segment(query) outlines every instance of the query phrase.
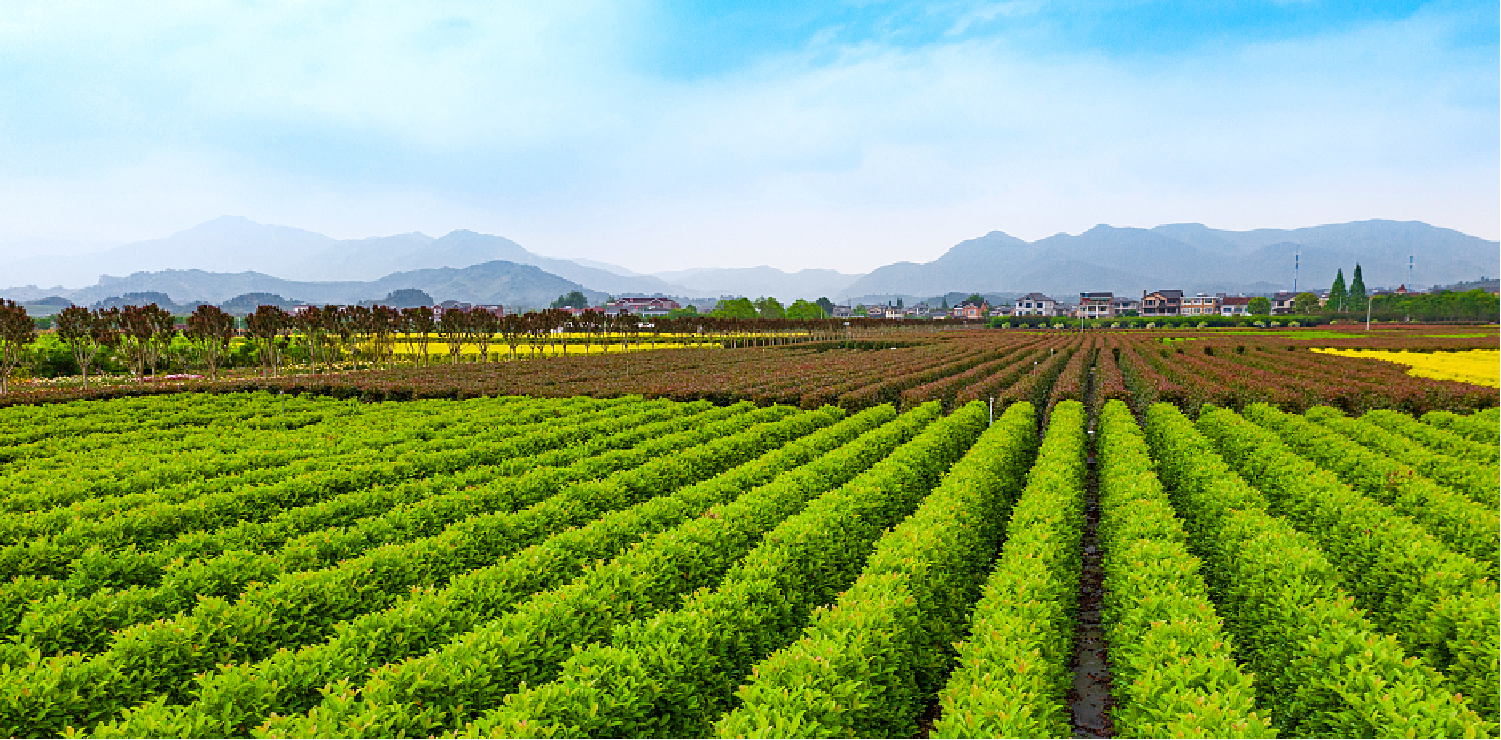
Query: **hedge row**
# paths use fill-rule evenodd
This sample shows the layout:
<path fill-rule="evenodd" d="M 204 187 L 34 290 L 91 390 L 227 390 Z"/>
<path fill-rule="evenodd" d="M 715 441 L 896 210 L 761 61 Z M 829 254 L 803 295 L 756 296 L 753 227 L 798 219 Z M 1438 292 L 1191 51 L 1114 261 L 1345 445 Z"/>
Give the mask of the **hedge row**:
<path fill-rule="evenodd" d="M 48 471 L 57 478 L 41 491 L 10 497 L 11 510 L 0 515 L 0 544 L 9 545 L 37 537 L 62 535 L 73 524 L 106 518 L 151 505 L 181 503 L 213 493 L 226 493 L 246 486 L 265 485 L 330 467 L 348 467 L 398 459 L 419 451 L 456 447 L 463 438 L 481 431 L 520 434 L 522 425 L 542 423 L 553 417 L 542 403 L 515 404 L 515 417 L 498 426 L 467 419 L 457 413 L 433 421 L 432 427 L 393 424 L 397 414 L 376 414 L 350 422 L 341 434 L 358 435 L 358 443 L 334 442 L 290 434 L 267 435 L 256 448 L 242 440 L 230 440 L 237 448 L 217 470 L 201 468 L 185 460 L 181 471 L 159 476 L 132 476 L 114 480 L 76 476 L 73 470 Z M 158 453 L 133 446 L 101 455 L 116 467 L 146 467 L 163 457 Z M 183 456 L 167 454 L 168 467 Z M 124 485 L 140 484 L 133 492 Z M 308 454 L 313 449 L 319 454 L 315 459 Z"/>
<path fill-rule="evenodd" d="M 953 664 L 952 643 L 963 636 L 970 610 L 1004 532 L 1004 522 L 1037 452 L 1036 418 L 1031 404 L 1013 404 L 954 467 L 914 514 L 879 540 L 861 575 L 831 608 L 817 610 L 801 639 L 757 664 L 737 694 L 741 706 L 716 722 L 715 731 L 720 737 L 912 737 L 918 732 L 918 720 Z"/>
<path fill-rule="evenodd" d="M 429 446 L 425 439 L 391 446 L 373 460 L 334 468 L 310 468 L 263 485 L 244 486 L 171 504 L 138 508 L 101 519 L 76 521 L 56 535 L 32 538 L 0 549 L 0 577 L 8 578 L 20 575 L 43 575 L 65 578 L 76 560 L 89 554 L 94 562 L 86 567 L 112 568 L 112 551 L 132 545 L 145 549 L 189 532 L 206 530 L 240 522 L 265 520 L 276 513 L 326 500 L 343 493 L 459 469 L 481 463 L 556 447 L 567 442 L 547 435 L 524 434 L 525 428 L 497 425 L 493 429 L 467 432 L 461 428 L 438 440 L 432 453 L 413 455 Z"/>
<path fill-rule="evenodd" d="M 797 638 L 814 608 L 832 602 L 858 575 L 873 544 L 885 530 L 911 512 L 984 429 L 988 412 L 983 404 L 970 404 L 927 428 L 922 434 L 846 485 L 823 496 L 767 534 L 765 540 L 728 573 L 717 589 L 697 592 L 680 609 L 616 627 L 609 644 L 584 647 L 565 663 L 558 680 L 508 696 L 503 704 L 467 730 L 472 733 L 533 737 L 550 736 L 589 737 L 702 736 L 732 703 L 734 689 L 755 663 Z"/>
<path fill-rule="evenodd" d="M 1197 428 L 1215 444 L 1223 458 L 1267 495 L 1273 511 L 1287 518 L 1294 526 L 1314 537 L 1343 577 L 1343 583 L 1384 632 L 1396 636 L 1412 652 L 1443 671 L 1483 717 L 1496 715 L 1501 677 L 1497 664 L 1501 651 L 1497 631 L 1501 609 L 1496 582 L 1489 577 L 1494 568 L 1453 552 L 1408 518 L 1350 488 L 1331 473 L 1299 457 L 1274 435 L 1227 410 L 1213 409 L 1200 415 Z"/>
<path fill-rule="evenodd" d="M 375 548 L 439 535 L 446 527 L 472 517 L 510 511 L 536 503 L 569 483 L 605 476 L 705 439 L 699 427 L 745 411 L 747 407 L 715 409 L 700 401 L 677 412 L 662 408 L 590 423 L 599 436 L 583 444 L 428 479 L 352 493 L 335 499 L 346 516 L 358 505 L 371 515 L 344 523 L 313 516 L 299 516 L 298 521 L 326 526 L 287 541 L 278 549 L 235 549 L 184 563 L 175 552 L 128 552 L 141 560 L 139 582 L 124 591 L 102 590 L 79 598 L 65 592 L 33 606 L 16 627 L 21 640 L 44 655 L 101 650 L 111 630 L 193 609 L 199 597 L 234 598 L 252 582 L 272 582 L 291 573 L 326 568 Z M 687 414 L 651 424 L 652 419 L 675 414 Z M 224 539 L 244 535 L 235 531 Z"/>
<path fill-rule="evenodd" d="M 263 576 L 258 570 L 237 570 L 236 563 L 253 565 L 256 552 L 280 548 L 293 537 L 378 514 L 396 504 L 432 493 L 434 486 L 453 483 L 490 488 L 494 474 L 513 475 L 545 460 L 547 455 L 570 450 L 566 445 L 620 428 L 621 419 L 603 409 L 596 421 L 593 414 L 564 419 L 563 425 L 524 426 L 497 445 L 479 445 L 468 453 L 497 464 L 462 473 L 464 452 L 451 451 L 413 460 L 430 468 L 433 461 L 461 468 L 461 472 L 405 481 L 396 485 L 339 493 L 307 506 L 286 508 L 268 519 L 247 514 L 239 524 L 225 528 L 189 531 L 153 550 L 130 546 L 120 549 L 62 547 L 42 539 L 20 552 L 54 571 L 67 571 L 65 579 L 29 573 L 0 586 L 0 634 L 10 635 L 19 630 L 23 615 L 37 607 L 30 602 L 50 598 L 45 608 L 55 610 L 76 599 L 94 597 L 95 606 L 85 609 L 80 629 L 91 631 L 88 622 L 97 619 L 105 628 L 132 611 L 143 596 L 139 587 L 177 581 L 190 606 L 197 593 L 209 595 L 234 593 L 246 579 Z M 0 648 L 0 663 L 13 664 L 28 653 L 11 642 Z M 656 402 L 632 405 L 650 417 L 671 416 L 670 404 L 659 409 Z M 313 475 L 289 480 L 292 486 L 326 479 Z M 228 554 L 234 557 L 209 567 L 202 560 Z M 546 480 L 538 480 L 531 488 L 550 493 Z M 26 631 L 40 635 L 49 629 L 39 626 Z M 224 503 L 223 495 L 213 502 Z"/>
<path fill-rule="evenodd" d="M 1501 484 L 1496 466 L 1480 465 L 1437 452 L 1409 438 L 1393 432 L 1375 424 L 1373 418 L 1350 419 L 1337 409 L 1325 406 L 1309 408 L 1305 416 L 1376 452 L 1387 455 L 1480 504 L 1493 507 L 1501 505 Z"/>
<path fill-rule="evenodd" d="M 957 666 L 940 693 L 941 715 L 933 730 L 934 737 L 1071 737 L 1072 731 L 1067 695 L 1073 677 L 1069 667 L 1073 655 L 1075 606 L 1081 567 L 1080 544 L 1085 524 L 1084 493 L 1087 447 L 1083 404 L 1069 400 L 1054 408 L 1043 444 L 1013 510 L 1002 552 L 983 588 L 983 595 L 973 611 L 968 638 L 957 646 Z"/>
<path fill-rule="evenodd" d="M 234 603 L 218 598 L 202 599 L 194 611 L 173 620 L 142 625 L 117 632 L 108 651 L 89 657 L 74 655 L 52 658 L 16 671 L 0 672 L 0 694 L 17 694 L 17 699 L 0 705 L 0 730 L 22 735 L 53 734 L 66 726 L 85 727 L 109 718 L 129 705 L 159 693 L 176 702 L 186 698 L 194 675 L 223 663 L 260 660 L 281 647 L 297 647 L 331 637 L 335 623 L 392 605 L 413 587 L 441 585 L 450 577 L 480 567 L 568 527 L 581 525 L 606 513 L 708 478 L 809 432 L 809 414 L 782 406 L 756 410 L 704 428 L 701 444 L 598 481 L 582 481 L 523 511 L 472 518 L 449 528 L 436 538 L 373 549 L 332 569 L 292 574 L 262 588 L 249 591 Z"/>
<path fill-rule="evenodd" d="M 1089 381 L 1089 376 L 1094 364 L 1097 351 L 1097 340 L 1090 339 L 1077 349 L 1062 369 L 1048 391 L 1044 419 L 1048 418 L 1053 407 L 1065 400 L 1084 401 Z"/>
<path fill-rule="evenodd" d="M 1255 674 L 1259 700 L 1280 735 L 1308 737 L 1474 737 L 1495 735 L 1496 722 L 1478 716 L 1425 661 L 1406 655 L 1396 638 L 1381 634 L 1339 586 L 1340 576 L 1310 536 L 1298 531 L 1284 519 L 1266 514 L 1266 499 L 1231 470 L 1210 443 L 1174 405 L 1157 403 L 1148 410 L 1145 429 L 1159 472 L 1190 535 L 1190 545 L 1209 567 L 1204 572 L 1236 644 L 1240 661 Z"/>
<path fill-rule="evenodd" d="M 1159 482 L 1150 454 L 1133 415 L 1121 400 L 1113 400 L 1104 406 L 1098 424 L 1100 544 L 1104 552 L 1104 621 L 1115 704 L 1110 714 L 1116 734 L 1129 737 L 1275 737 L 1266 712 L 1257 712 L 1252 676 L 1235 663 L 1231 641 L 1209 596 L 1199 560 L 1188 552 L 1185 532 Z"/>
<path fill-rule="evenodd" d="M 355 682 L 326 687 L 326 699 L 304 716 L 274 717 L 260 731 L 280 736 L 304 736 L 321 728 L 338 728 L 339 734 L 374 737 L 430 732 L 439 727 L 457 727 L 524 685 L 538 685 L 556 677 L 564 661 L 573 654 L 573 646 L 608 637 L 614 626 L 670 608 L 694 589 L 713 585 L 773 527 L 831 487 L 837 488 L 917 434 L 937 416 L 932 407 L 909 412 L 890 424 L 891 408 L 884 405 L 852 417 L 852 424 L 884 424 L 822 458 L 789 472 L 725 505 L 713 507 L 682 527 L 639 545 L 607 565 L 590 570 L 570 584 L 527 600 L 513 611 L 475 629 L 442 649 L 382 668 L 372 675 L 357 696 L 349 693 Z"/>
<path fill-rule="evenodd" d="M 978 382 L 984 381 L 999 373 L 1014 369 L 1019 370 L 1024 366 L 1024 362 L 1036 351 L 1033 343 L 1020 343 L 1004 348 L 997 358 L 975 366 L 961 373 L 935 380 L 903 391 L 901 397 L 904 406 L 915 406 L 929 400 L 939 400 L 947 408 L 954 408 L 957 394 Z"/>
<path fill-rule="evenodd" d="M 91 736 L 140 737 L 167 736 L 248 736 L 250 728 L 275 712 L 281 724 L 301 722 L 295 715 L 316 707 L 323 696 L 338 697 L 352 692 L 376 668 L 404 662 L 403 670 L 387 667 L 372 677 L 379 683 L 397 674 L 418 675 L 423 665 L 446 670 L 455 682 L 440 689 L 432 672 L 423 684 L 437 699 L 473 706 L 462 682 L 482 679 L 481 691 L 505 683 L 502 670 L 518 671 L 520 659 L 541 664 L 546 640 L 563 642 L 551 650 L 559 664 L 573 641 L 561 624 L 569 619 L 583 626 L 604 621 L 605 606 L 631 613 L 627 600 L 613 599 L 624 568 L 652 566 L 635 578 L 649 577 L 668 599 L 699 584 L 659 576 L 677 560 L 687 567 L 702 549 L 721 544 L 730 563 L 734 560 L 736 540 L 754 541 L 755 529 L 746 525 L 816 494 L 820 480 L 799 473 L 838 459 L 854 475 L 850 449 L 879 455 L 900 441 L 888 431 L 915 427 L 910 423 L 888 424 L 880 431 L 849 440 L 889 421 L 895 415 L 889 407 L 878 407 L 835 424 L 707 481 L 606 516 L 582 528 L 567 531 L 487 567 L 456 577 L 444 589 L 421 592 L 383 612 L 373 613 L 341 625 L 334 639 L 296 651 L 283 651 L 257 663 L 228 667 L 202 677 L 192 704 L 173 706 L 161 700 L 128 713 L 121 722 L 92 728 Z M 477 650 L 484 635 L 509 639 L 529 633 L 533 639 L 507 661 Z M 362 723 L 350 702 L 344 716 L 328 717 L 326 703 L 302 734 Z M 561 590 L 575 597 L 537 620 L 537 594 L 577 578 Z M 608 567 L 588 566 L 631 546 Z M 805 482 L 794 494 L 786 484 L 796 478 Z M 826 408 L 823 413 L 835 419 L 839 410 Z M 635 612 L 646 606 L 635 597 Z"/>
<path fill-rule="evenodd" d="M 1431 425 L 1460 435 L 1478 443 L 1493 446 L 1501 445 L 1501 427 L 1498 427 L 1497 415 L 1498 407 L 1492 408 L 1469 415 L 1461 415 L 1446 411 L 1432 411 L 1423 415 L 1422 421 Z"/>
<path fill-rule="evenodd" d="M 1277 434 L 1283 443 L 1313 463 L 1335 473 L 1341 481 L 1371 498 L 1391 506 L 1397 511 L 1408 516 L 1455 551 L 1489 566 L 1489 574 L 1495 578 L 1501 527 L 1494 509 L 1482 506 L 1415 473 L 1412 467 L 1370 450 L 1325 427 L 1296 415 L 1284 413 L 1264 404 L 1254 404 L 1244 410 L 1246 418 Z"/>
<path fill-rule="evenodd" d="M 1471 440 L 1461 435 L 1425 424 L 1408 415 L 1395 411 L 1383 409 L 1369 412 L 1363 418 L 1392 432 L 1412 439 L 1436 452 L 1471 462 L 1490 466 L 1493 470 L 1498 464 L 1498 456 L 1501 452 L 1496 445 L 1486 445 Z"/>

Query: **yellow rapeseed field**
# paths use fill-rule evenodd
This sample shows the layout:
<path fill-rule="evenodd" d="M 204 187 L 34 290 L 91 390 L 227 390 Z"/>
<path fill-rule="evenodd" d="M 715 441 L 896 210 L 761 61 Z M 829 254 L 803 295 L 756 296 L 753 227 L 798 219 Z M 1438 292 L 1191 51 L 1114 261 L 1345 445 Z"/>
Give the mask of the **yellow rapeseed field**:
<path fill-rule="evenodd" d="M 1355 357 L 1369 358 L 1399 363 L 1409 366 L 1408 374 L 1429 378 L 1458 381 L 1501 388 L 1501 350 L 1476 350 L 1424 353 L 1400 351 L 1316 348 L 1312 351 Z"/>

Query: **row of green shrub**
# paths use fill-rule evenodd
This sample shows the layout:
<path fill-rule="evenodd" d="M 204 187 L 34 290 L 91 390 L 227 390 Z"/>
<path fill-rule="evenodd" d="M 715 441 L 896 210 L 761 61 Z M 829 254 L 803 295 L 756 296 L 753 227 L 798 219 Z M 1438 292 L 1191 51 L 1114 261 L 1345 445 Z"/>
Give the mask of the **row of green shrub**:
<path fill-rule="evenodd" d="M 1382 408 L 1366 414 L 1363 418 L 1392 432 L 1412 439 L 1436 452 L 1472 463 L 1494 467 L 1501 461 L 1501 448 L 1472 441 L 1464 436 L 1421 422 L 1406 414 Z"/>
<path fill-rule="evenodd" d="M 1471 705 L 1484 716 L 1496 716 L 1501 679 L 1496 662 L 1501 650 L 1496 623 L 1501 610 L 1496 582 L 1489 577 L 1495 568 L 1453 552 L 1412 520 L 1348 487 L 1330 472 L 1296 455 L 1273 433 L 1252 424 L 1230 410 L 1216 409 L 1201 413 L 1196 425 L 1229 463 L 1268 497 L 1271 509 L 1317 540 L 1342 577 L 1342 583 L 1383 631 L 1398 638 L 1409 651 L 1443 671 Z"/>
<path fill-rule="evenodd" d="M 119 565 L 117 572 L 133 571 L 136 581 L 126 590 L 99 590 L 89 594 L 70 579 L 62 595 L 32 606 L 16 630 L 28 646 L 46 655 L 100 650 L 112 630 L 192 609 L 198 596 L 234 598 L 252 582 L 271 583 L 292 573 L 331 567 L 346 559 L 357 559 L 374 548 L 436 537 L 449 527 L 484 521 L 495 512 L 510 513 L 549 497 L 571 483 L 599 478 L 705 441 L 703 427 L 721 426 L 733 432 L 739 423 L 718 421 L 746 409 L 705 409 L 705 404 L 674 413 L 672 409 L 658 409 L 575 426 L 598 436 L 583 443 L 425 479 L 362 490 L 295 511 L 296 515 L 276 520 L 278 543 L 259 536 L 255 542 L 245 543 L 246 528 L 233 527 L 190 538 L 198 546 L 191 561 L 181 545 L 157 551 L 128 550 L 119 556 L 136 560 L 135 566 Z M 336 509 L 339 517 L 331 522 L 327 515 Z M 250 527 L 258 535 L 266 528 Z M 677 415 L 662 422 L 652 419 Z M 286 537 L 299 529 L 301 536 Z"/>
<path fill-rule="evenodd" d="M 257 471 L 241 480 L 210 481 L 196 497 L 191 482 L 172 490 L 157 490 L 158 501 L 150 505 L 140 501 L 132 508 L 100 518 L 68 518 L 60 532 L 35 537 L 0 548 L 0 572 L 17 579 L 0 586 L 0 606 L 17 604 L 7 593 L 24 583 L 83 595 L 106 586 L 127 587 L 153 576 L 140 572 L 144 564 L 151 573 L 178 557 L 204 554 L 191 548 L 208 536 L 210 553 L 219 552 L 220 527 L 231 527 L 230 534 L 241 532 L 245 524 L 255 524 L 371 486 L 385 485 L 554 449 L 582 439 L 575 423 L 567 423 L 551 434 L 537 434 L 524 413 L 517 425 L 452 424 L 440 434 L 399 442 L 400 432 L 382 436 L 390 441 L 369 457 L 338 460 L 343 467 L 322 468 L 314 455 L 304 464 L 285 466 L 284 470 Z M 620 404 L 607 404 L 576 418 L 605 417 Z M 137 557 L 142 552 L 160 551 L 163 557 Z M 545 412 L 530 422 L 548 425 Z M 9 633 L 15 623 L 7 622 L 3 628 Z"/>
<path fill-rule="evenodd" d="M 1422 420 L 1427 423 L 1458 434 L 1478 443 L 1495 447 L 1501 444 L 1501 425 L 1498 425 L 1498 413 L 1501 413 L 1501 407 L 1493 407 L 1468 415 L 1461 415 L 1446 411 L 1433 411 L 1423 415 Z"/>
<path fill-rule="evenodd" d="M 872 547 L 883 532 L 913 511 L 951 465 L 960 458 L 986 427 L 987 409 L 973 403 L 934 423 L 916 438 L 844 486 L 821 497 L 777 527 L 724 577 L 717 589 L 698 591 L 677 610 L 616 627 L 607 643 L 583 648 L 565 663 L 557 680 L 507 696 L 503 705 L 466 730 L 472 733 L 535 737 L 548 736 L 590 737 L 701 736 L 712 730 L 712 722 L 732 707 L 733 691 L 759 660 L 797 639 L 815 607 L 830 603 L 857 578 Z"/>
<path fill-rule="evenodd" d="M 610 418 L 619 405 L 574 404 L 555 412 L 536 402 L 506 405 L 497 424 L 472 415 L 444 414 L 430 424 L 400 422 L 401 414 L 374 413 L 370 418 L 346 421 L 340 432 L 357 438 L 350 444 L 329 444 L 324 440 L 289 434 L 268 434 L 247 450 L 251 458 L 234 463 L 239 472 L 215 476 L 183 464 L 190 473 L 158 476 L 159 486 L 143 487 L 132 493 L 108 494 L 85 475 L 63 474 L 49 506 L 0 513 L 0 544 L 11 545 L 40 537 L 56 537 L 69 542 L 68 530 L 75 525 L 161 505 L 180 504 L 212 494 L 228 494 L 240 489 L 266 486 L 304 476 L 410 460 L 415 457 L 463 454 L 467 440 L 480 438 L 478 448 L 498 444 L 525 442 L 525 437 L 569 419 Z M 123 450 L 112 450 L 110 456 L 125 465 L 147 464 L 159 453 L 131 445 Z M 117 547 L 133 543 L 126 541 L 101 543 Z M 659 404 L 653 407 L 661 414 L 670 406 Z M 260 467 L 247 467 L 250 462 L 271 463 Z M 20 500 L 44 503 L 23 494 Z"/>
<path fill-rule="evenodd" d="M 533 506 L 514 513 L 471 518 L 428 540 L 373 549 L 332 569 L 292 574 L 246 593 L 234 602 L 217 597 L 201 599 L 191 614 L 117 631 L 107 651 L 92 656 L 72 655 L 52 658 L 0 676 L 0 693 L 19 696 L 15 701 L 0 705 L 0 728 L 18 735 L 52 734 L 67 726 L 87 727 L 155 694 L 166 694 L 170 702 L 185 698 L 193 676 L 223 663 L 259 660 L 280 648 L 293 648 L 331 637 L 336 623 L 391 605 L 414 587 L 438 586 L 453 576 L 484 565 L 568 527 L 579 526 L 606 513 L 718 474 L 828 423 L 828 415 L 771 406 L 701 427 L 695 446 L 686 438 L 677 452 L 600 480 L 579 481 Z M 21 696 L 20 687 L 31 687 L 31 693 Z"/>
<path fill-rule="evenodd" d="M 1204 573 L 1236 644 L 1239 661 L 1255 675 L 1259 701 L 1280 735 L 1302 737 L 1475 737 L 1495 735 L 1496 722 L 1479 717 L 1423 659 L 1408 656 L 1396 638 L 1382 634 L 1339 586 L 1341 578 L 1312 537 L 1297 530 L 1285 519 L 1267 514 L 1267 499 L 1235 474 L 1177 406 L 1161 402 L 1147 409 L 1146 432 L 1161 477 L 1189 533 L 1191 546 L 1208 566 Z"/>
<path fill-rule="evenodd" d="M 1277 434 L 1283 443 L 1311 462 L 1337 475 L 1345 484 L 1409 517 L 1456 552 L 1464 554 L 1489 567 L 1491 576 L 1495 578 L 1501 527 L 1494 508 L 1483 506 L 1414 472 L 1413 468 L 1389 457 L 1363 447 L 1328 428 L 1293 414 L 1287 414 L 1265 404 L 1254 404 L 1243 410 L 1246 418 Z"/>
<path fill-rule="evenodd" d="M 1353 420 L 1337 409 L 1325 406 L 1315 406 L 1304 413 L 1306 417 L 1376 452 L 1387 455 L 1480 504 L 1493 507 L 1501 505 L 1501 492 L 1498 488 L 1498 473 L 1495 466 L 1480 465 L 1436 451 L 1411 438 L 1389 430 L 1376 423 L 1381 417 L 1380 413 Z"/>
<path fill-rule="evenodd" d="M 918 733 L 918 721 L 950 670 L 954 657 L 953 643 L 963 636 L 970 611 L 1004 531 L 1009 509 L 1023 486 L 1037 450 L 1036 415 L 1030 403 L 1013 404 L 950 471 L 914 514 L 880 539 L 860 576 L 832 607 L 817 610 L 799 640 L 757 664 L 737 695 L 741 705 L 716 723 L 715 732 L 722 737 L 912 737 Z"/>
<path fill-rule="evenodd" d="M 940 693 L 941 715 L 932 732 L 937 737 L 1072 737 L 1071 714 L 1068 702 L 1075 631 L 1074 617 L 1081 566 L 1080 544 L 1085 524 L 1086 429 L 1083 404 L 1070 400 L 1054 408 L 1045 439 L 1008 524 L 1006 542 L 973 612 L 968 638 L 957 648 L 957 666 Z"/>
<path fill-rule="evenodd" d="M 535 597 L 441 649 L 382 668 L 349 700 L 327 699 L 304 716 L 271 719 L 262 731 L 302 736 L 318 727 L 339 727 L 343 733 L 374 737 L 420 733 L 461 726 L 485 707 L 500 705 L 502 697 L 524 686 L 543 684 L 555 677 L 576 646 L 607 638 L 616 626 L 671 608 L 694 589 L 713 586 L 737 561 L 758 544 L 761 536 L 831 487 L 837 488 L 920 432 L 937 417 L 931 408 L 909 413 L 890 423 L 891 408 L 883 405 L 853 418 L 885 424 L 822 458 L 785 474 L 725 506 L 712 508 L 691 523 L 646 542 L 574 582 Z"/>
<path fill-rule="evenodd" d="M 1186 534 L 1158 480 L 1150 454 L 1134 416 L 1121 400 L 1108 401 L 1098 420 L 1099 499 L 1100 505 L 1099 541 L 1104 554 L 1104 624 L 1107 638 L 1114 705 L 1110 715 L 1115 734 L 1130 737 L 1275 737 L 1265 712 L 1257 712 L 1252 676 L 1236 664 L 1231 641 L 1214 606 L 1201 571 L 1201 562 L 1188 551 Z"/>
<path fill-rule="evenodd" d="M 846 419 L 709 480 L 605 516 L 581 528 L 565 531 L 489 566 L 456 577 L 442 589 L 421 591 L 389 608 L 346 622 L 331 640 L 294 651 L 283 651 L 257 663 L 227 667 L 202 677 L 191 704 L 167 705 L 160 701 L 129 713 L 121 722 L 93 728 L 91 735 L 125 737 L 184 736 L 243 736 L 274 712 L 280 724 L 303 728 L 296 734 L 396 734 L 387 724 L 360 715 L 361 702 L 333 700 L 350 695 L 369 677 L 389 690 L 404 688 L 398 677 L 422 675 L 424 711 L 437 713 L 452 705 L 475 707 L 474 692 L 501 692 L 562 662 L 572 645 L 631 615 L 668 602 L 724 572 L 767 529 L 841 476 L 851 476 L 917 431 L 932 418 L 911 415 L 894 424 L 891 407 L 879 407 Z M 316 725 L 299 715 L 313 708 Z M 596 563 L 614 556 L 608 567 Z"/>

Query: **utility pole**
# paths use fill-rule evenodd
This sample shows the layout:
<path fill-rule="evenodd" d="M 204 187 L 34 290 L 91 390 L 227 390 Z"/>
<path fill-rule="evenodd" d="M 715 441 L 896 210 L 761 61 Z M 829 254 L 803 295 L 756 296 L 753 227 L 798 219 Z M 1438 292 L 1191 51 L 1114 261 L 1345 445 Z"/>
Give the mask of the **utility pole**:
<path fill-rule="evenodd" d="M 1299 261 L 1301 253 L 1295 252 L 1295 269 L 1292 293 L 1296 295 L 1298 291 Z"/>
<path fill-rule="evenodd" d="M 1372 304 L 1374 303 L 1375 296 L 1368 296 L 1367 301 L 1366 332 L 1370 330 L 1370 320 Z"/>

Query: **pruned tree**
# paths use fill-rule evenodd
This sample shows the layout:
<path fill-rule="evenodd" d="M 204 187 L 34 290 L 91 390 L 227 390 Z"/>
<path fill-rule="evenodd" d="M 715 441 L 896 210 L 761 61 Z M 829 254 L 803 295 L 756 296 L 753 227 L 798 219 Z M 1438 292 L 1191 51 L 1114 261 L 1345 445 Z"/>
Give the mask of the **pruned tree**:
<path fill-rule="evenodd" d="M 485 309 L 472 309 L 468 318 L 468 324 L 469 334 L 473 343 L 478 346 L 478 359 L 482 362 L 488 361 L 488 349 L 500 327 L 500 319 L 493 313 Z"/>
<path fill-rule="evenodd" d="M 389 367 L 394 349 L 394 336 L 401 326 L 402 316 L 399 310 L 383 305 L 378 305 L 371 308 L 367 321 L 372 349 L 376 363 L 385 362 Z"/>
<path fill-rule="evenodd" d="M 287 315 L 277 306 L 262 305 L 257 307 L 256 311 L 246 318 L 246 334 L 256 345 L 264 376 L 269 377 L 276 375 L 280 364 L 280 348 L 277 340 L 289 324 Z"/>
<path fill-rule="evenodd" d="M 457 364 L 460 360 L 463 345 L 466 339 L 468 314 L 459 308 L 445 308 L 440 315 L 438 322 L 438 333 L 440 337 L 447 345 L 451 364 Z"/>
<path fill-rule="evenodd" d="M 0 300 L 0 394 L 7 393 L 10 374 L 23 358 L 27 348 L 36 338 L 35 324 L 23 306 L 11 300 Z"/>
<path fill-rule="evenodd" d="M 507 345 L 509 349 L 508 359 L 514 360 L 516 355 L 516 348 L 523 341 L 523 337 L 527 332 L 527 316 L 513 313 L 500 318 L 500 332 L 503 343 Z"/>
<path fill-rule="evenodd" d="M 57 336 L 72 352 L 82 374 L 83 388 L 88 389 L 89 368 L 103 349 L 113 347 L 118 341 L 117 323 L 118 311 L 114 309 L 95 311 L 76 306 L 71 306 L 56 314 Z"/>
<path fill-rule="evenodd" d="M 129 371 L 139 380 L 143 377 L 147 363 L 147 358 L 153 344 L 155 328 L 151 315 L 142 306 L 126 305 L 119 308 L 118 323 L 120 348 L 125 355 Z"/>
<path fill-rule="evenodd" d="M 201 355 L 212 379 L 217 379 L 217 370 L 220 359 L 228 354 L 230 344 L 236 333 L 234 317 L 214 305 L 205 304 L 197 307 L 189 318 L 187 336 Z"/>
<path fill-rule="evenodd" d="M 408 344 L 416 343 L 420 361 L 424 366 L 428 364 L 428 349 L 431 339 L 431 335 L 437 330 L 437 324 L 433 309 L 427 305 L 402 309 L 402 314 L 405 320 L 403 331 Z"/>

